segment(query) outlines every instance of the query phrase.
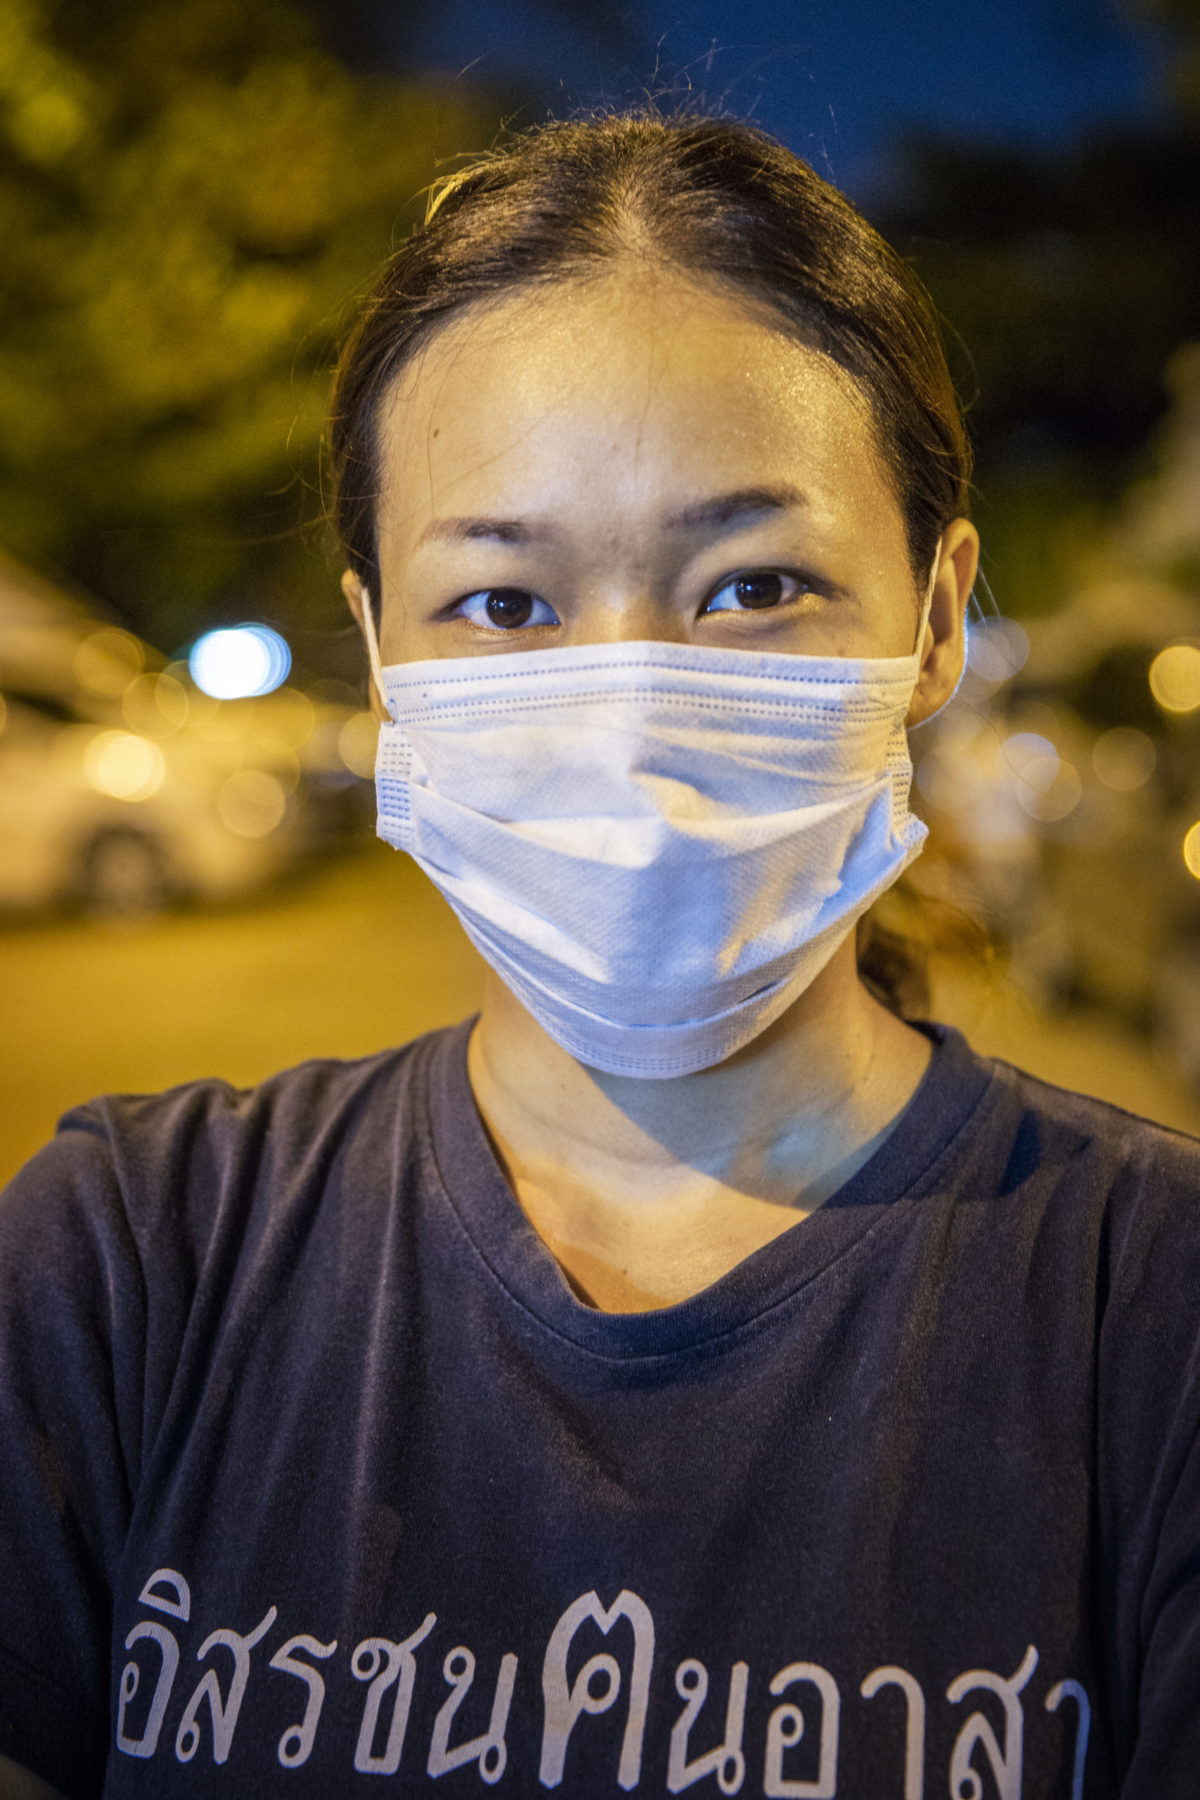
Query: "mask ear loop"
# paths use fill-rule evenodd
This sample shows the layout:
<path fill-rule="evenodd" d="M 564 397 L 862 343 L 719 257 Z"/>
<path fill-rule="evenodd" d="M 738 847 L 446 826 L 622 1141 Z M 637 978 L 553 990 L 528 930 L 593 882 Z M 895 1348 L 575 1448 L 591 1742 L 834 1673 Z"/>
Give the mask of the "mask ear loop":
<path fill-rule="evenodd" d="M 386 711 L 390 711 L 384 686 L 383 670 L 369 592 L 365 587 L 360 587 L 362 602 L 362 627 L 366 643 L 371 674 L 381 701 Z"/>
<path fill-rule="evenodd" d="M 933 596 L 940 567 L 942 537 L 939 535 L 928 585 L 923 600 L 920 621 L 913 655 L 919 659 L 931 613 Z"/>

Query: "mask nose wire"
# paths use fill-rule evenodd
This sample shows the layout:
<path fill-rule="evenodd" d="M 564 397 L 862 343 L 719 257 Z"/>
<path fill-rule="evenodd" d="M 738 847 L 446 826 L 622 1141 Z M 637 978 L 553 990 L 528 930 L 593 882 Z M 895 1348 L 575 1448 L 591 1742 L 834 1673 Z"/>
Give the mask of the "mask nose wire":
<path fill-rule="evenodd" d="M 386 711 L 390 711 L 384 687 L 382 663 L 373 615 L 370 595 L 366 587 L 361 587 L 362 605 L 362 627 L 366 641 L 371 674 L 377 691 Z"/>

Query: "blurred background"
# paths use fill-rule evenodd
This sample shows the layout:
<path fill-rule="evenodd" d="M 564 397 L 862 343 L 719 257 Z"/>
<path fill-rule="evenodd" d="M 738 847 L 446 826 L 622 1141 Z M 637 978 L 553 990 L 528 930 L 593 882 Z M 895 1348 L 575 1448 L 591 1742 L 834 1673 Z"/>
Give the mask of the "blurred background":
<path fill-rule="evenodd" d="M 410 864 L 373 842 L 372 725 L 358 640 L 344 616 L 321 491 L 319 444 L 336 342 L 391 244 L 420 212 L 420 190 L 498 130 L 593 104 L 694 97 L 764 123 L 848 192 L 914 262 L 943 313 L 976 444 L 984 567 L 966 680 L 950 709 L 914 738 L 918 801 L 934 837 L 893 917 L 932 940 L 935 1012 L 965 1027 L 979 1047 L 1191 1130 L 1200 1124 L 1200 0 L 959 0 L 953 8 L 877 0 L 717 0 L 615 7 L 578 0 L 0 0 L 0 1179 L 46 1138 L 63 1108 L 100 1090 L 153 1088 L 206 1073 L 245 1083 L 312 1054 L 362 1054 L 463 1015 L 477 1003 L 480 968 L 437 895 Z"/>

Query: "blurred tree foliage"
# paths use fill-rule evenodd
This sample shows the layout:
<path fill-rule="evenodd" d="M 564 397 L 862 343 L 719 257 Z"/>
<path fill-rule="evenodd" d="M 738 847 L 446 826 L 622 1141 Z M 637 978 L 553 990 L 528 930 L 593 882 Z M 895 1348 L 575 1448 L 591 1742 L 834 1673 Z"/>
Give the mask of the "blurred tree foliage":
<path fill-rule="evenodd" d="M 252 612 L 297 628 L 333 619 L 321 596 L 334 586 L 301 523 L 317 516 L 317 455 L 334 341 L 348 295 L 371 276 L 412 196 L 432 178 L 438 158 L 482 142 L 492 125 L 474 100 L 425 84 L 355 78 L 322 47 L 306 14 L 279 0 L 0 0 L 0 511 L 0 544 L 33 561 L 62 569 L 106 598 L 134 627 L 172 649 L 214 617 Z"/>
<path fill-rule="evenodd" d="M 902 152 L 906 194 L 879 223 L 910 256 L 952 330 L 960 389 L 969 402 L 978 454 L 979 519 L 985 536 L 985 564 L 1004 612 L 1034 612 L 1057 604 L 1080 537 L 1090 532 L 1152 452 L 1154 429 L 1168 401 L 1164 372 L 1173 350 L 1200 336 L 1200 0 L 1134 0 L 1135 17 L 1170 31 L 1169 90 L 1160 124 L 1112 129 L 1057 154 L 959 142 L 913 141 Z"/>
<path fill-rule="evenodd" d="M 1127 0 L 1127 6 L 1132 15 L 1164 30 L 1171 40 L 1173 53 L 1170 83 L 1171 97 L 1180 110 L 1194 119 L 1200 119 L 1200 0 Z"/>
<path fill-rule="evenodd" d="M 318 516 L 317 451 L 332 351 L 348 296 L 364 285 L 439 159 L 484 142 L 496 115 L 467 89 L 354 74 L 325 45 L 351 51 L 358 8 L 330 0 L 0 0 L 0 546 L 76 577 L 163 648 L 174 649 L 205 622 L 254 612 L 296 630 L 340 621 L 335 588 L 304 524 Z M 1172 350 L 1200 333 L 1200 0 L 1126 0 L 1133 14 L 1170 38 L 1172 111 L 1157 129 L 1125 129 L 1057 155 L 929 140 L 907 147 L 905 199 L 878 222 L 910 253 L 965 349 L 958 357 L 980 453 L 979 506 L 993 582 L 1004 610 L 1022 612 L 1057 602 L 1072 544 L 1137 469 L 1165 401 L 1162 372 Z M 609 17 L 600 0 L 553 0 L 596 20 Z"/>

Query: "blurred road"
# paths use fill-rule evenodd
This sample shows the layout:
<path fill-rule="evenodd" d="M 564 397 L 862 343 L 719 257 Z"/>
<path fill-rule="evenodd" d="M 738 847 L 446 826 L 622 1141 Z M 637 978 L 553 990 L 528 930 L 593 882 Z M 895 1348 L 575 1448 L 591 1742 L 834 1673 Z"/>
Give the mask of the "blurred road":
<path fill-rule="evenodd" d="M 236 907 L 173 915 L 136 925 L 57 921 L 0 931 L 0 982 L 4 1028 L 0 1046 L 0 1181 L 47 1138 L 65 1107 L 101 1092 L 154 1090 L 202 1075 L 218 1075 L 243 1085 L 313 1056 L 360 1056 L 463 1017 L 479 1005 L 481 965 L 436 891 L 406 857 L 375 845 L 305 881 Z"/>
<path fill-rule="evenodd" d="M 351 858 L 250 906 L 172 916 L 135 926 L 55 921 L 0 930 L 0 992 L 3 996 L 3 1039 L 0 1043 L 0 1180 L 6 1177 L 52 1133 L 56 1118 L 71 1104 L 103 1091 L 147 1091 L 201 1075 L 220 1075 L 242 1085 L 311 1056 L 365 1054 L 466 1015 L 478 1005 L 482 968 L 440 897 L 408 859 L 371 844 Z M 1157 1067 L 1148 1048 L 1102 1017 L 1047 1019 L 1036 1014 L 1007 984 L 957 976 L 940 982 L 937 1012 L 964 1029 L 979 1050 L 1002 1055 L 1065 1087 L 1077 1087 L 1200 1135 L 1200 1100 L 1168 1071 Z"/>

